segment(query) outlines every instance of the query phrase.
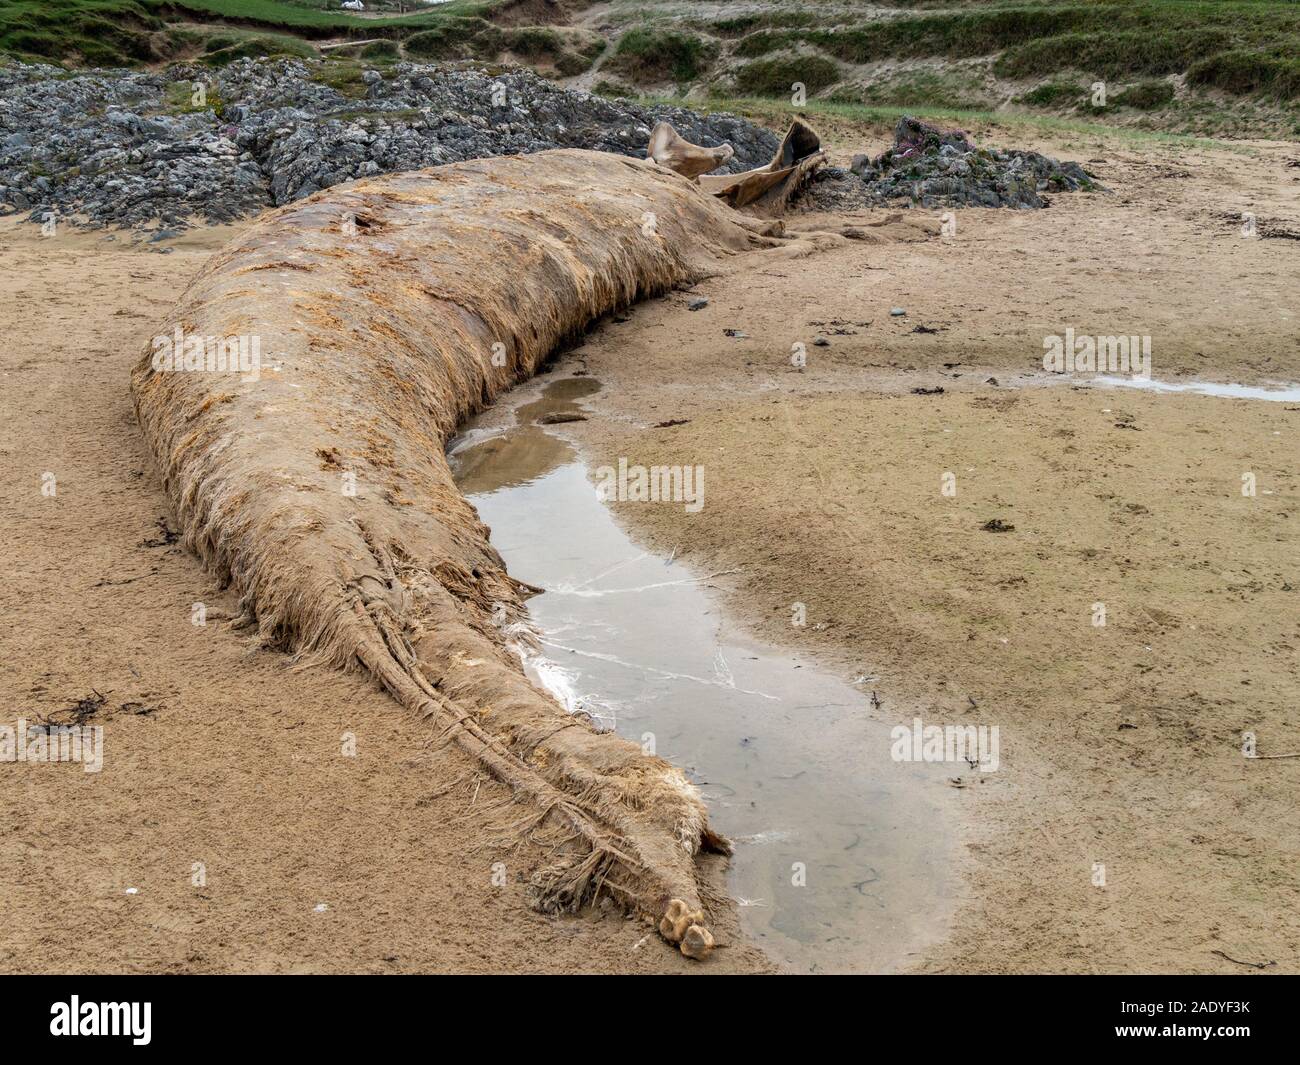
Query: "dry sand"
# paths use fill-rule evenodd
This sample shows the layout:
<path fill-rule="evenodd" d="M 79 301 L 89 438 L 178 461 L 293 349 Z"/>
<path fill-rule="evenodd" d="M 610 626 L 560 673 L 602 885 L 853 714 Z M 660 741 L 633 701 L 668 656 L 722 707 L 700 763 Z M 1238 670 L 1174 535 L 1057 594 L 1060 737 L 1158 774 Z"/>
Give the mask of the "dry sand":
<path fill-rule="evenodd" d="M 1016 383 L 1041 380 L 1042 336 L 1063 331 L 1151 334 L 1156 377 L 1300 381 L 1295 322 L 1300 263 L 1293 241 L 1240 239 L 1240 212 L 1297 224 L 1300 183 L 1281 146 L 1198 151 L 1118 141 L 1031 145 L 1090 163 L 1114 194 L 1060 195 L 1046 212 L 961 211 L 952 243 L 910 225 L 881 227 L 882 238 L 701 283 L 709 307 L 688 314 L 685 293 L 652 302 L 599 329 L 555 371 L 586 370 L 603 382 L 590 421 L 563 426 L 591 459 L 707 465 L 705 509 L 622 504 L 616 513 L 633 532 L 705 571 L 739 570 L 716 584 L 753 631 L 851 672 L 880 674 L 881 719 L 999 724 L 1003 767 L 983 777 L 954 769 L 966 852 L 961 908 L 918 969 L 972 971 L 1251 971 L 1218 955 L 1300 971 L 1295 806 L 1300 760 L 1244 761 L 1240 733 L 1254 730 L 1262 754 L 1300 751 L 1296 672 L 1300 625 L 1297 405 Z M 0 966 L 9 971 L 750 971 L 767 963 L 739 941 L 700 967 L 614 914 L 550 920 L 528 910 L 522 888 L 541 853 L 503 845 L 499 824 L 475 810 L 498 785 L 442 791 L 473 768 L 452 750 L 430 748 L 392 701 L 354 676 L 290 672 L 283 659 L 219 623 L 227 604 L 196 561 L 158 532 L 169 516 L 131 413 L 125 378 L 151 328 L 224 234 L 201 231 L 163 255 L 65 231 L 52 239 L 9 221 L 2 230 L 4 347 L 2 666 L 6 721 L 58 711 L 95 690 L 104 694 L 105 770 L 11 765 L 0 774 L 0 811 L 12 827 L 0 844 Z M 862 147 L 861 133 L 831 130 L 837 153 Z M 809 345 L 802 374 L 788 363 L 792 343 Z M 808 604 L 808 627 L 789 626 L 794 601 Z M 1256 473 L 1259 495 L 1241 496 L 1242 472 Z M 1090 625 L 1091 604 L 1106 602 L 1107 627 Z M 956 498 L 940 495 L 942 473 L 957 474 Z M 493 862 L 506 861 L 506 886 L 491 886 Z M 1000 535 L 979 528 L 993 517 L 1016 526 Z M 57 475 L 57 497 L 41 495 L 44 472 Z M 210 611 L 205 628 L 190 624 L 196 601 Z M 357 736 L 357 757 L 341 755 L 345 732 Z"/>

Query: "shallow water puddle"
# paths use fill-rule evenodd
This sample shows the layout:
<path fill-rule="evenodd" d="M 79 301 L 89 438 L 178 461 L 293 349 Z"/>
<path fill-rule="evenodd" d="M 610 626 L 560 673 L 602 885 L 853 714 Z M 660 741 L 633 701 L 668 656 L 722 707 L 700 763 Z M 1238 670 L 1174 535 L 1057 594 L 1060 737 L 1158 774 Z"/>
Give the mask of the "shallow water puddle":
<path fill-rule="evenodd" d="M 871 677 L 859 689 L 780 650 L 746 640 L 731 628 L 697 572 L 637 547 L 618 526 L 571 446 L 535 422 L 543 416 L 571 416 L 599 385 L 584 377 L 529 386 L 514 408 L 495 409 L 454 441 L 449 452 L 459 485 L 492 530 L 492 539 L 514 577 L 547 589 L 528 604 L 541 640 L 541 655 L 525 659 L 530 674 L 562 700 L 687 770 L 709 802 L 711 821 L 737 843 L 729 883 L 749 932 L 776 961 L 795 971 L 880 971 L 904 964 L 907 953 L 939 935 L 948 910 L 950 831 L 932 797 L 956 771 L 952 766 L 896 763 L 889 758 L 889 726 L 870 717 Z"/>
<path fill-rule="evenodd" d="M 1176 383 L 1147 378 L 1108 376 L 1094 377 L 1090 383 L 1113 387 L 1126 387 L 1165 393 L 1191 393 L 1224 398 L 1233 398 L 1288 402 L 1300 402 L 1300 387 L 1292 386 L 1269 388 L 1230 383 L 1222 383 L 1199 381 Z"/>

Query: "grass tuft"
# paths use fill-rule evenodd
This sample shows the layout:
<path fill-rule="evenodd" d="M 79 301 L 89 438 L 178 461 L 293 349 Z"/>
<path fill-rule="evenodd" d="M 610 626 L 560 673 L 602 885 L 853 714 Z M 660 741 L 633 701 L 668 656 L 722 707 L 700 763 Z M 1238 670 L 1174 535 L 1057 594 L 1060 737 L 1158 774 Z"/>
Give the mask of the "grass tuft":
<path fill-rule="evenodd" d="M 841 80 L 840 67 L 833 61 L 824 57 L 800 55 L 759 60 L 738 67 L 733 78 L 736 91 L 747 96 L 789 97 L 797 84 L 802 84 L 809 94 L 818 92 Z"/>
<path fill-rule="evenodd" d="M 628 31 L 620 39 L 615 55 L 608 65 L 612 71 L 623 73 L 638 79 L 663 81 L 690 82 L 702 76 L 718 50 L 717 44 L 696 35 L 677 31 L 638 27 Z"/>

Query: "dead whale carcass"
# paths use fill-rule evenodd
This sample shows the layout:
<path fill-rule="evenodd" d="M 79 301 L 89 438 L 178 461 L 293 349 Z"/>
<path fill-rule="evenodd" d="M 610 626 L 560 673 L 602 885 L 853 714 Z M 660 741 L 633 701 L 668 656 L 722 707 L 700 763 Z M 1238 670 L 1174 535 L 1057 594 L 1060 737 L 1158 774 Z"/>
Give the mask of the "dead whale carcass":
<path fill-rule="evenodd" d="M 535 900 L 544 909 L 574 908 L 604 891 L 650 918 L 690 956 L 703 956 L 711 946 L 695 855 L 727 844 L 708 828 L 705 806 L 681 771 L 616 735 L 599 733 L 530 684 L 505 646 L 499 620 L 521 618 L 524 589 L 509 577 L 476 513 L 455 488 L 443 444 L 463 419 L 536 370 L 557 345 L 606 312 L 716 269 L 725 257 L 767 241 L 762 224 L 740 216 L 690 182 L 647 162 L 594 152 L 554 151 L 474 161 L 351 183 L 271 212 L 211 259 L 186 291 L 131 378 L 136 410 L 189 546 L 239 595 L 244 623 L 301 660 L 367 669 L 408 709 L 446 734 L 535 806 L 537 822 L 564 829 L 554 864 L 534 877 Z"/>

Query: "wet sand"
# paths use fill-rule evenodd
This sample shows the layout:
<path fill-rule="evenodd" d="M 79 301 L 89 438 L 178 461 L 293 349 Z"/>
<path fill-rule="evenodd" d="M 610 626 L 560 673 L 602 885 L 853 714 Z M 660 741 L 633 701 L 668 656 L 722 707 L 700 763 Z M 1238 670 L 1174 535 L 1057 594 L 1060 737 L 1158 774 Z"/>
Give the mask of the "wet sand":
<path fill-rule="evenodd" d="M 645 550 L 669 552 L 697 574 L 726 573 L 710 583 L 748 634 L 812 656 L 844 677 L 880 675 L 881 721 L 985 724 L 1001 728 L 1002 768 L 983 775 L 958 762 L 933 786 L 959 797 L 963 888 L 947 940 L 916 965 L 928 971 L 1250 972 L 1221 956 L 1300 971 L 1300 893 L 1294 875 L 1300 844 L 1293 813 L 1300 759 L 1244 759 L 1244 734 L 1253 733 L 1260 755 L 1300 751 L 1296 702 L 1300 639 L 1300 404 L 1114 387 L 1043 372 L 1044 338 L 1072 326 L 1078 334 L 1149 334 L 1156 380 L 1295 387 L 1300 378 L 1296 336 L 1300 264 L 1289 241 L 1248 241 L 1222 215 L 1244 210 L 1300 218 L 1300 187 L 1275 149 L 1248 156 L 1151 148 L 1144 156 L 1046 143 L 1053 156 L 1107 155 L 1099 171 L 1114 195 L 1058 196 L 1047 212 L 960 211 L 956 240 L 854 247 L 707 283 L 637 309 L 626 323 L 609 322 L 556 367 L 590 374 L 603 382 L 588 421 L 562 427 L 592 467 L 618 462 L 706 466 L 708 491 L 702 510 L 633 502 L 613 503 L 616 518 Z M 791 625 L 791 604 L 806 604 L 808 625 Z M 790 362 L 795 343 L 807 354 L 802 370 Z M 703 295 L 710 305 L 692 314 L 684 304 Z"/>
<path fill-rule="evenodd" d="M 945 766 L 917 762 L 901 774 L 889 759 L 888 729 L 871 712 L 871 694 L 880 678 L 862 676 L 854 684 L 765 642 L 744 638 L 730 622 L 708 587 L 709 577 L 632 543 L 593 489 L 590 471 L 545 420 L 579 418 L 587 400 L 599 401 L 594 378 L 550 375 L 526 386 L 468 430 L 451 451 L 458 484 L 493 530 L 493 540 L 514 576 L 546 591 L 528 601 L 533 627 L 511 635 L 532 676 L 571 710 L 644 745 L 685 769 L 709 802 L 711 822 L 736 843 L 727 886 L 739 903 L 743 929 L 790 973 L 897 971 L 940 936 L 952 908 L 954 835 L 947 824 L 957 811 L 945 791 L 928 786 L 943 779 Z"/>

